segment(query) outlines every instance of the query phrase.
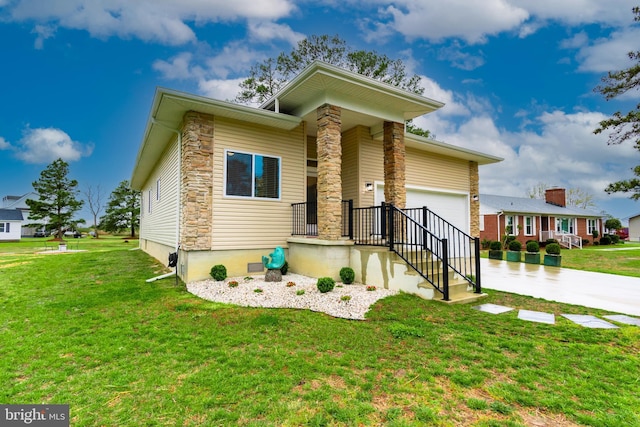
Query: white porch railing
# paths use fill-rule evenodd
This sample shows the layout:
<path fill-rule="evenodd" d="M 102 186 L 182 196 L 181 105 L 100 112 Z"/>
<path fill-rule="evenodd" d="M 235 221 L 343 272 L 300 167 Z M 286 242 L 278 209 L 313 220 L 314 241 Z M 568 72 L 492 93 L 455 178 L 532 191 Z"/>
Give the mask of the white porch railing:
<path fill-rule="evenodd" d="M 576 235 L 567 233 L 552 231 L 541 231 L 540 239 L 544 242 L 549 239 L 554 239 L 558 241 L 560 245 L 565 247 L 569 249 L 576 247 L 582 249 L 582 238 Z"/>

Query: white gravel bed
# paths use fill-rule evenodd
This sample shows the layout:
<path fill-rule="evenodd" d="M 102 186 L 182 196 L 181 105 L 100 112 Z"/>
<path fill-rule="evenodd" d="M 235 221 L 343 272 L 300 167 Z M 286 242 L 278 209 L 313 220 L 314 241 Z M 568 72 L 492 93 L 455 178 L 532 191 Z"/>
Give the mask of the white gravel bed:
<path fill-rule="evenodd" d="M 318 279 L 296 274 L 288 274 L 283 276 L 281 282 L 264 282 L 264 275 L 255 276 L 249 280 L 242 277 L 236 278 L 229 278 L 224 281 L 207 280 L 188 283 L 187 290 L 193 294 L 207 300 L 250 307 L 286 308 L 305 309 L 318 312 L 323 312 L 335 317 L 350 319 L 364 320 L 365 314 L 375 302 L 388 296 L 397 294 L 397 291 L 378 288 L 370 292 L 364 284 L 356 284 L 344 285 L 337 281 L 334 290 L 323 294 L 319 292 L 316 285 Z M 231 287 L 227 284 L 232 281 L 238 281 L 238 287 Z M 340 299 L 346 295 L 351 296 L 349 300 Z M 295 286 L 286 286 L 290 282 L 294 282 Z M 300 290 L 304 290 L 304 294 L 296 295 Z M 259 288 L 263 292 L 255 292 Z"/>

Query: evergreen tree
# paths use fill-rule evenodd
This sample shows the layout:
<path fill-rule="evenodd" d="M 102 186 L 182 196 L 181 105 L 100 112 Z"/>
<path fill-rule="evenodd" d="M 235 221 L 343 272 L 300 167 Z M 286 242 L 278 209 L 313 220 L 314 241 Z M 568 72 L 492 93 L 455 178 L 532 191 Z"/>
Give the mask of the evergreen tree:
<path fill-rule="evenodd" d="M 303 40 L 288 54 L 282 53 L 276 58 L 268 58 L 261 63 L 253 66 L 250 70 L 249 77 L 240 84 L 241 90 L 236 98 L 236 102 L 261 104 L 273 96 L 294 77 L 310 64 L 316 60 L 325 62 L 338 67 L 349 70 L 417 94 L 422 94 L 425 90 L 419 85 L 420 79 L 419 75 L 408 76 L 404 63 L 400 60 L 393 60 L 385 55 L 376 53 L 375 51 L 351 50 L 347 47 L 346 42 L 338 36 L 322 35 L 318 36 L 313 35 Z"/>
<path fill-rule="evenodd" d="M 119 232 L 126 229 L 130 229 L 130 235 L 133 239 L 136 235 L 136 229 L 139 228 L 140 210 L 140 191 L 131 189 L 128 180 L 123 180 L 111 194 L 105 212 L 105 216 L 102 217 L 101 228 L 109 232 Z"/>
<path fill-rule="evenodd" d="M 614 113 L 611 118 L 601 121 L 599 126 L 593 133 L 598 134 L 610 128 L 609 144 L 619 144 L 628 140 L 635 142 L 635 148 L 640 150 L 640 103 L 635 108 L 625 114 L 619 111 Z M 628 56 L 635 64 L 624 70 L 609 72 L 607 76 L 602 78 L 603 84 L 595 88 L 595 91 L 601 93 L 608 101 L 633 90 L 640 90 L 640 51 L 628 52 Z M 617 192 L 629 192 L 633 194 L 629 198 L 636 200 L 640 200 L 640 164 L 633 169 L 636 178 L 610 183 L 605 190 L 609 194 Z M 640 23 L 640 7 L 635 7 L 631 10 L 635 16 L 634 20 Z"/>
<path fill-rule="evenodd" d="M 50 229 L 56 231 L 56 237 L 61 240 L 65 228 L 74 225 L 73 216 L 81 208 L 84 202 L 76 199 L 78 182 L 68 178 L 69 167 L 67 163 L 59 158 L 51 163 L 46 169 L 41 172 L 39 180 L 32 183 L 34 189 L 38 196 L 38 200 L 26 200 L 30 210 L 30 219 L 37 221 L 44 221 L 35 223 L 40 226 L 45 224 Z"/>

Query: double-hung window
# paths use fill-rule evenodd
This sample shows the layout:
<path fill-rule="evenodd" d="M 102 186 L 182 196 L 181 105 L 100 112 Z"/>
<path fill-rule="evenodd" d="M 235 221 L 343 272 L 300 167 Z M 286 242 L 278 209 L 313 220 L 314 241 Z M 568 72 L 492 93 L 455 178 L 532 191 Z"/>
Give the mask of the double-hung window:
<path fill-rule="evenodd" d="M 0 223 L 0 233 L 9 233 L 10 231 L 10 223 L 6 222 L 8 223 Z"/>
<path fill-rule="evenodd" d="M 505 229 L 505 233 L 508 235 L 517 235 L 517 217 L 512 215 L 508 215 L 506 216 Z"/>
<path fill-rule="evenodd" d="M 587 233 L 588 235 L 592 235 L 594 231 L 597 231 L 598 229 L 597 223 L 597 219 L 587 219 Z"/>
<path fill-rule="evenodd" d="M 536 230 L 535 229 L 535 221 L 533 216 L 525 216 L 524 219 L 524 234 L 527 236 L 531 236 L 535 235 Z"/>
<path fill-rule="evenodd" d="M 280 199 L 281 168 L 281 158 L 228 150 L 225 153 L 225 196 L 270 199 Z"/>

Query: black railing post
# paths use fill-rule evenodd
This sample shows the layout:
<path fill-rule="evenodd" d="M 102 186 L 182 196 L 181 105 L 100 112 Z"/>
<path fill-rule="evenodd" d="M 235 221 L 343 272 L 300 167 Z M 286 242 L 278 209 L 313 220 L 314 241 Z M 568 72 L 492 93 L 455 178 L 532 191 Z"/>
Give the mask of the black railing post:
<path fill-rule="evenodd" d="M 395 235 L 394 237 L 395 229 L 394 217 L 395 215 L 394 208 L 393 204 L 390 204 L 388 210 L 388 215 L 387 224 L 389 229 L 388 232 L 388 242 L 387 242 L 390 249 L 391 250 L 393 250 L 394 246 L 394 241 Z"/>
<path fill-rule="evenodd" d="M 426 206 L 423 206 L 422 211 L 422 216 L 423 236 L 423 250 L 427 250 L 427 230 L 428 214 L 428 210 Z"/>
<path fill-rule="evenodd" d="M 474 238 L 475 254 L 475 274 L 476 272 L 475 279 L 475 293 L 482 294 L 481 283 L 480 250 L 480 241 L 479 237 Z"/>
<path fill-rule="evenodd" d="M 348 200 L 348 217 L 349 215 L 348 222 L 348 234 L 349 240 L 353 240 L 353 217 L 354 213 L 353 206 L 353 199 Z"/>
<path fill-rule="evenodd" d="M 446 238 L 441 240 L 442 246 L 442 253 L 443 275 L 443 301 L 449 301 L 449 281 L 448 272 L 449 268 L 448 253 L 448 241 Z"/>
<path fill-rule="evenodd" d="M 381 203 L 380 211 L 380 215 L 381 239 L 384 240 L 387 238 L 387 214 L 385 201 Z"/>

